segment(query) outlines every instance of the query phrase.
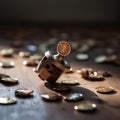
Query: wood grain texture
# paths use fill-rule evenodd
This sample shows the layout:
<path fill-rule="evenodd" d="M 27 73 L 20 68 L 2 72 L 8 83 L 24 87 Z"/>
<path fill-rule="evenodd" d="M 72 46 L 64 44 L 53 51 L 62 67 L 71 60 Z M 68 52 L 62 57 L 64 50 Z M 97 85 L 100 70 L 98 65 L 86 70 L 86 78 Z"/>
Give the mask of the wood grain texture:
<path fill-rule="evenodd" d="M 8 69 L 0 68 L 0 73 L 4 73 L 17 78 L 19 79 L 19 84 L 17 85 L 12 86 L 7 86 L 3 84 L 0 83 L 0 96 L 15 96 L 14 92 L 17 88 L 21 87 L 25 87 L 32 88 L 34 91 L 33 96 L 30 97 L 32 98 L 17 98 L 17 103 L 13 105 L 0 105 L 0 120 L 50 120 L 48 119 L 57 120 L 89 120 L 108 120 L 119 120 L 120 118 L 120 73 L 119 75 L 120 67 L 115 65 L 109 64 L 97 64 L 93 62 L 93 58 L 98 54 L 101 49 L 97 48 L 94 52 L 89 53 L 90 55 L 90 60 L 81 62 L 80 61 L 76 61 L 74 58 L 75 53 L 73 52 L 69 55 L 67 59 L 72 66 L 74 71 L 75 71 L 80 68 L 85 67 L 91 67 L 96 70 L 103 70 L 108 71 L 112 73 L 112 77 L 106 77 L 104 81 L 95 81 L 95 82 L 84 80 L 84 79 L 80 77 L 80 75 L 75 72 L 70 74 L 64 74 L 60 77 L 58 81 L 62 79 L 75 79 L 79 81 L 80 85 L 72 87 L 71 86 L 72 92 L 78 92 L 83 93 L 84 97 L 84 101 L 90 101 L 88 100 L 95 102 L 97 105 L 97 110 L 93 112 L 88 113 L 75 111 L 74 109 L 74 105 L 78 104 L 81 102 L 77 102 L 73 103 L 64 101 L 63 100 L 58 102 L 46 102 L 42 100 L 40 96 L 42 93 L 49 92 L 53 92 L 53 91 L 45 86 L 45 82 L 39 79 L 38 75 L 34 72 L 32 67 L 28 67 L 23 65 L 22 62 L 24 59 L 19 57 L 15 54 L 13 58 L 6 58 L 0 57 L 0 62 L 3 61 L 14 61 L 15 63 L 15 67 L 13 68 Z M 112 94 L 104 94 L 96 93 L 95 88 L 99 86 L 102 85 L 109 85 L 111 86 L 117 91 Z M 1 47 L 8 43 L 5 41 L 0 41 L 0 45 Z M 102 45 L 103 45 L 107 42 L 103 41 L 101 41 Z M 8 45 L 12 43 L 12 39 L 10 42 L 10 39 Z M 42 37 L 43 38 L 46 33 L 44 33 Z"/>

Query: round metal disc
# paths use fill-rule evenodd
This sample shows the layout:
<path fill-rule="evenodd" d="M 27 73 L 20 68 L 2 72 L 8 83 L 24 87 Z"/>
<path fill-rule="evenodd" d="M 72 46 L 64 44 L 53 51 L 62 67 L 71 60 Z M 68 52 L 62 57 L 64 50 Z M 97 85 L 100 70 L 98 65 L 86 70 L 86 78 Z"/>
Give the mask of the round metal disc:
<path fill-rule="evenodd" d="M 83 94 L 79 93 L 71 93 L 67 95 L 68 96 L 62 97 L 67 101 L 72 101 L 70 102 L 74 101 L 72 102 L 78 101 L 83 99 Z"/>
<path fill-rule="evenodd" d="M 0 104 L 12 104 L 17 102 L 17 100 L 13 97 L 2 97 L 1 95 L 0 100 Z"/>
<path fill-rule="evenodd" d="M 96 105 L 97 104 L 88 102 L 85 102 L 81 103 L 79 105 L 75 105 L 74 108 L 75 110 L 82 111 L 92 111 L 96 109 Z"/>
<path fill-rule="evenodd" d="M 88 54 L 86 54 L 78 53 L 76 56 L 76 60 L 78 60 L 83 61 L 88 59 L 89 58 Z"/>
<path fill-rule="evenodd" d="M 3 77 L 0 81 L 2 82 L 11 83 L 18 83 L 18 79 L 16 78 L 7 77 Z"/>
<path fill-rule="evenodd" d="M 25 61 L 27 60 L 23 61 L 23 65 L 28 66 L 37 66 L 38 65 L 38 61 L 30 59 L 29 60 Z"/>
<path fill-rule="evenodd" d="M 64 85 L 58 84 L 60 85 L 55 85 L 53 88 L 53 90 L 58 91 L 69 91 L 70 89 L 70 87 Z"/>
<path fill-rule="evenodd" d="M 115 90 L 111 87 L 107 86 L 100 86 L 96 88 L 96 91 L 100 93 L 104 93 L 102 94 L 106 93 L 110 93 L 114 91 Z"/>
<path fill-rule="evenodd" d="M 71 45 L 66 41 L 60 41 L 57 45 L 57 53 L 62 56 L 66 56 L 70 54 L 71 50 Z"/>
<path fill-rule="evenodd" d="M 79 81 L 75 80 L 62 80 L 61 83 L 65 85 L 70 85 L 70 86 L 74 85 L 78 85 L 79 83 Z"/>
<path fill-rule="evenodd" d="M 15 95 L 19 97 L 26 97 L 31 95 L 32 92 L 33 94 L 33 90 L 32 89 L 24 88 L 19 88 L 15 90 Z"/>
<path fill-rule="evenodd" d="M 24 58 L 29 57 L 31 53 L 27 51 L 21 51 L 20 53 L 19 51 L 19 56 Z"/>
<path fill-rule="evenodd" d="M 62 96 L 58 94 L 54 93 L 50 93 L 46 94 L 43 94 L 41 95 L 42 99 L 46 100 L 47 101 L 55 101 L 63 99 L 62 98 Z"/>
<path fill-rule="evenodd" d="M 10 68 L 14 67 L 14 62 L 0 62 L 0 66 L 4 68 Z"/>
<path fill-rule="evenodd" d="M 0 79 L 1 79 L 5 77 L 9 77 L 11 76 L 1 73 L 0 74 Z"/>

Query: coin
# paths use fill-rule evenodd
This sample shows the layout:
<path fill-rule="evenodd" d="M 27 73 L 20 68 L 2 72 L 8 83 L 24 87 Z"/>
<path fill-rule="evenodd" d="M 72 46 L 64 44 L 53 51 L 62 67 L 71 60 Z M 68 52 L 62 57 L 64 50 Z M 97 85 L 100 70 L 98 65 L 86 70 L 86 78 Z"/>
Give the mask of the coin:
<path fill-rule="evenodd" d="M 6 74 L 0 73 L 0 79 L 4 78 L 5 77 L 10 77 L 10 76 Z"/>
<path fill-rule="evenodd" d="M 19 51 L 19 56 L 24 58 L 29 57 L 31 53 L 27 51 L 21 51 L 20 53 Z"/>
<path fill-rule="evenodd" d="M 79 54 L 76 55 L 76 59 L 82 61 L 87 60 L 89 58 L 88 54 L 77 53 Z"/>
<path fill-rule="evenodd" d="M 62 79 L 61 84 L 66 85 L 70 85 L 71 86 L 80 84 L 79 83 L 79 81 L 75 80 L 63 80 Z"/>
<path fill-rule="evenodd" d="M 94 72 L 90 74 L 89 73 L 88 79 L 91 80 L 103 80 L 104 78 L 102 75 L 97 73 L 98 72 Z"/>
<path fill-rule="evenodd" d="M 18 97 L 26 97 L 32 95 L 30 94 L 34 92 L 33 91 L 32 89 L 24 88 L 19 88 L 15 90 L 15 95 Z"/>
<path fill-rule="evenodd" d="M 86 68 L 82 68 L 80 71 L 76 71 L 80 73 L 78 74 L 81 74 L 83 78 L 87 79 L 89 75 L 89 73 L 87 69 Z"/>
<path fill-rule="evenodd" d="M 111 87 L 107 86 L 100 86 L 96 88 L 96 91 L 100 93 L 107 93 L 105 94 L 113 92 L 115 90 Z"/>
<path fill-rule="evenodd" d="M 72 102 L 78 101 L 83 99 L 83 94 L 79 93 L 72 93 L 68 94 L 69 95 L 62 97 L 67 101 L 72 101 L 70 102 L 74 101 Z"/>
<path fill-rule="evenodd" d="M 102 56 L 98 56 L 95 58 L 95 62 L 98 63 L 102 63 L 106 62 L 107 57 L 104 55 L 100 55 Z"/>
<path fill-rule="evenodd" d="M 38 61 L 29 59 L 30 60 L 27 60 L 23 61 L 23 64 L 27 66 L 37 66 L 38 65 Z"/>
<path fill-rule="evenodd" d="M 5 48 L 7 49 L 2 49 L 0 52 L 1 55 L 5 57 L 11 57 L 14 53 L 14 49 L 10 48 Z"/>
<path fill-rule="evenodd" d="M 6 83 L 18 83 L 18 79 L 16 78 L 7 77 L 3 77 L 0 81 Z"/>
<path fill-rule="evenodd" d="M 105 77 L 107 77 L 111 76 L 111 73 L 106 71 L 98 71 L 98 74 L 100 74 Z"/>
<path fill-rule="evenodd" d="M 92 111 L 96 109 L 96 104 L 95 103 L 87 102 L 83 102 L 78 105 L 75 105 L 74 108 L 75 110 L 80 111 Z"/>
<path fill-rule="evenodd" d="M 66 41 L 60 41 L 57 45 L 57 53 L 62 56 L 66 56 L 70 54 L 71 50 L 71 45 Z"/>
<path fill-rule="evenodd" d="M 47 101 L 55 101 L 63 99 L 61 98 L 63 97 L 59 94 L 53 93 L 45 93 L 47 94 L 43 94 L 41 95 L 42 99 L 46 100 Z"/>
<path fill-rule="evenodd" d="M 17 102 L 17 100 L 13 97 L 1 96 L 0 97 L 0 104 L 12 104 Z"/>
<path fill-rule="evenodd" d="M 67 74 L 72 73 L 74 72 L 72 68 L 72 67 L 69 69 L 70 70 L 66 72 L 66 74 L 69 73 Z"/>
<path fill-rule="evenodd" d="M 58 91 L 69 91 L 70 89 L 70 87 L 64 85 L 58 84 L 54 86 L 53 89 L 53 90 Z"/>
<path fill-rule="evenodd" d="M 0 66 L 4 68 L 10 68 L 14 67 L 14 62 L 0 62 Z"/>
<path fill-rule="evenodd" d="M 26 46 L 26 50 L 27 50 L 31 52 L 36 52 L 38 48 L 37 47 L 37 46 L 33 44 L 30 44 Z"/>

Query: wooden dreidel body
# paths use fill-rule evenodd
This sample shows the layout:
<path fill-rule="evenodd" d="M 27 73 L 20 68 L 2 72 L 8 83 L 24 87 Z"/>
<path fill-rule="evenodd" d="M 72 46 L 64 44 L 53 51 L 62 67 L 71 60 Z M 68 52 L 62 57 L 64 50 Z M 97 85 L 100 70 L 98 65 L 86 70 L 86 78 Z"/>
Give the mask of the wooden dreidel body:
<path fill-rule="evenodd" d="M 39 63 L 36 69 L 36 72 L 39 73 L 39 77 L 43 80 L 45 80 L 51 83 L 57 82 L 55 81 L 60 77 L 62 73 L 67 72 L 69 71 L 71 67 L 69 63 L 68 62 L 64 60 L 64 57 L 68 55 L 69 54 L 71 50 L 71 46 L 68 42 L 64 41 L 62 41 L 58 43 L 57 48 L 57 53 L 59 54 L 55 54 L 51 51 L 49 51 L 45 52 L 45 55 Z"/>

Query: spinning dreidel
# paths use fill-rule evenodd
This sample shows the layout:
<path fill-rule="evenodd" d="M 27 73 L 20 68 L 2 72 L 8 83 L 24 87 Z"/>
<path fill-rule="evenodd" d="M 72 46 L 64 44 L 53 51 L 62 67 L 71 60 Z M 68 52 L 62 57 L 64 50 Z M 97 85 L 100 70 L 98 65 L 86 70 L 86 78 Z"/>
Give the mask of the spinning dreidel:
<path fill-rule="evenodd" d="M 45 55 L 39 63 L 36 69 L 36 72 L 39 73 L 39 77 L 43 80 L 45 80 L 51 83 L 57 82 L 55 81 L 60 77 L 62 73 L 67 72 L 69 72 L 71 67 L 69 63 L 68 62 L 64 60 L 64 57 L 68 55 L 69 53 L 70 55 L 71 50 L 71 46 L 68 42 L 64 41 L 60 41 L 57 45 L 57 54 L 55 54 L 51 51 L 49 51 L 45 52 Z"/>

